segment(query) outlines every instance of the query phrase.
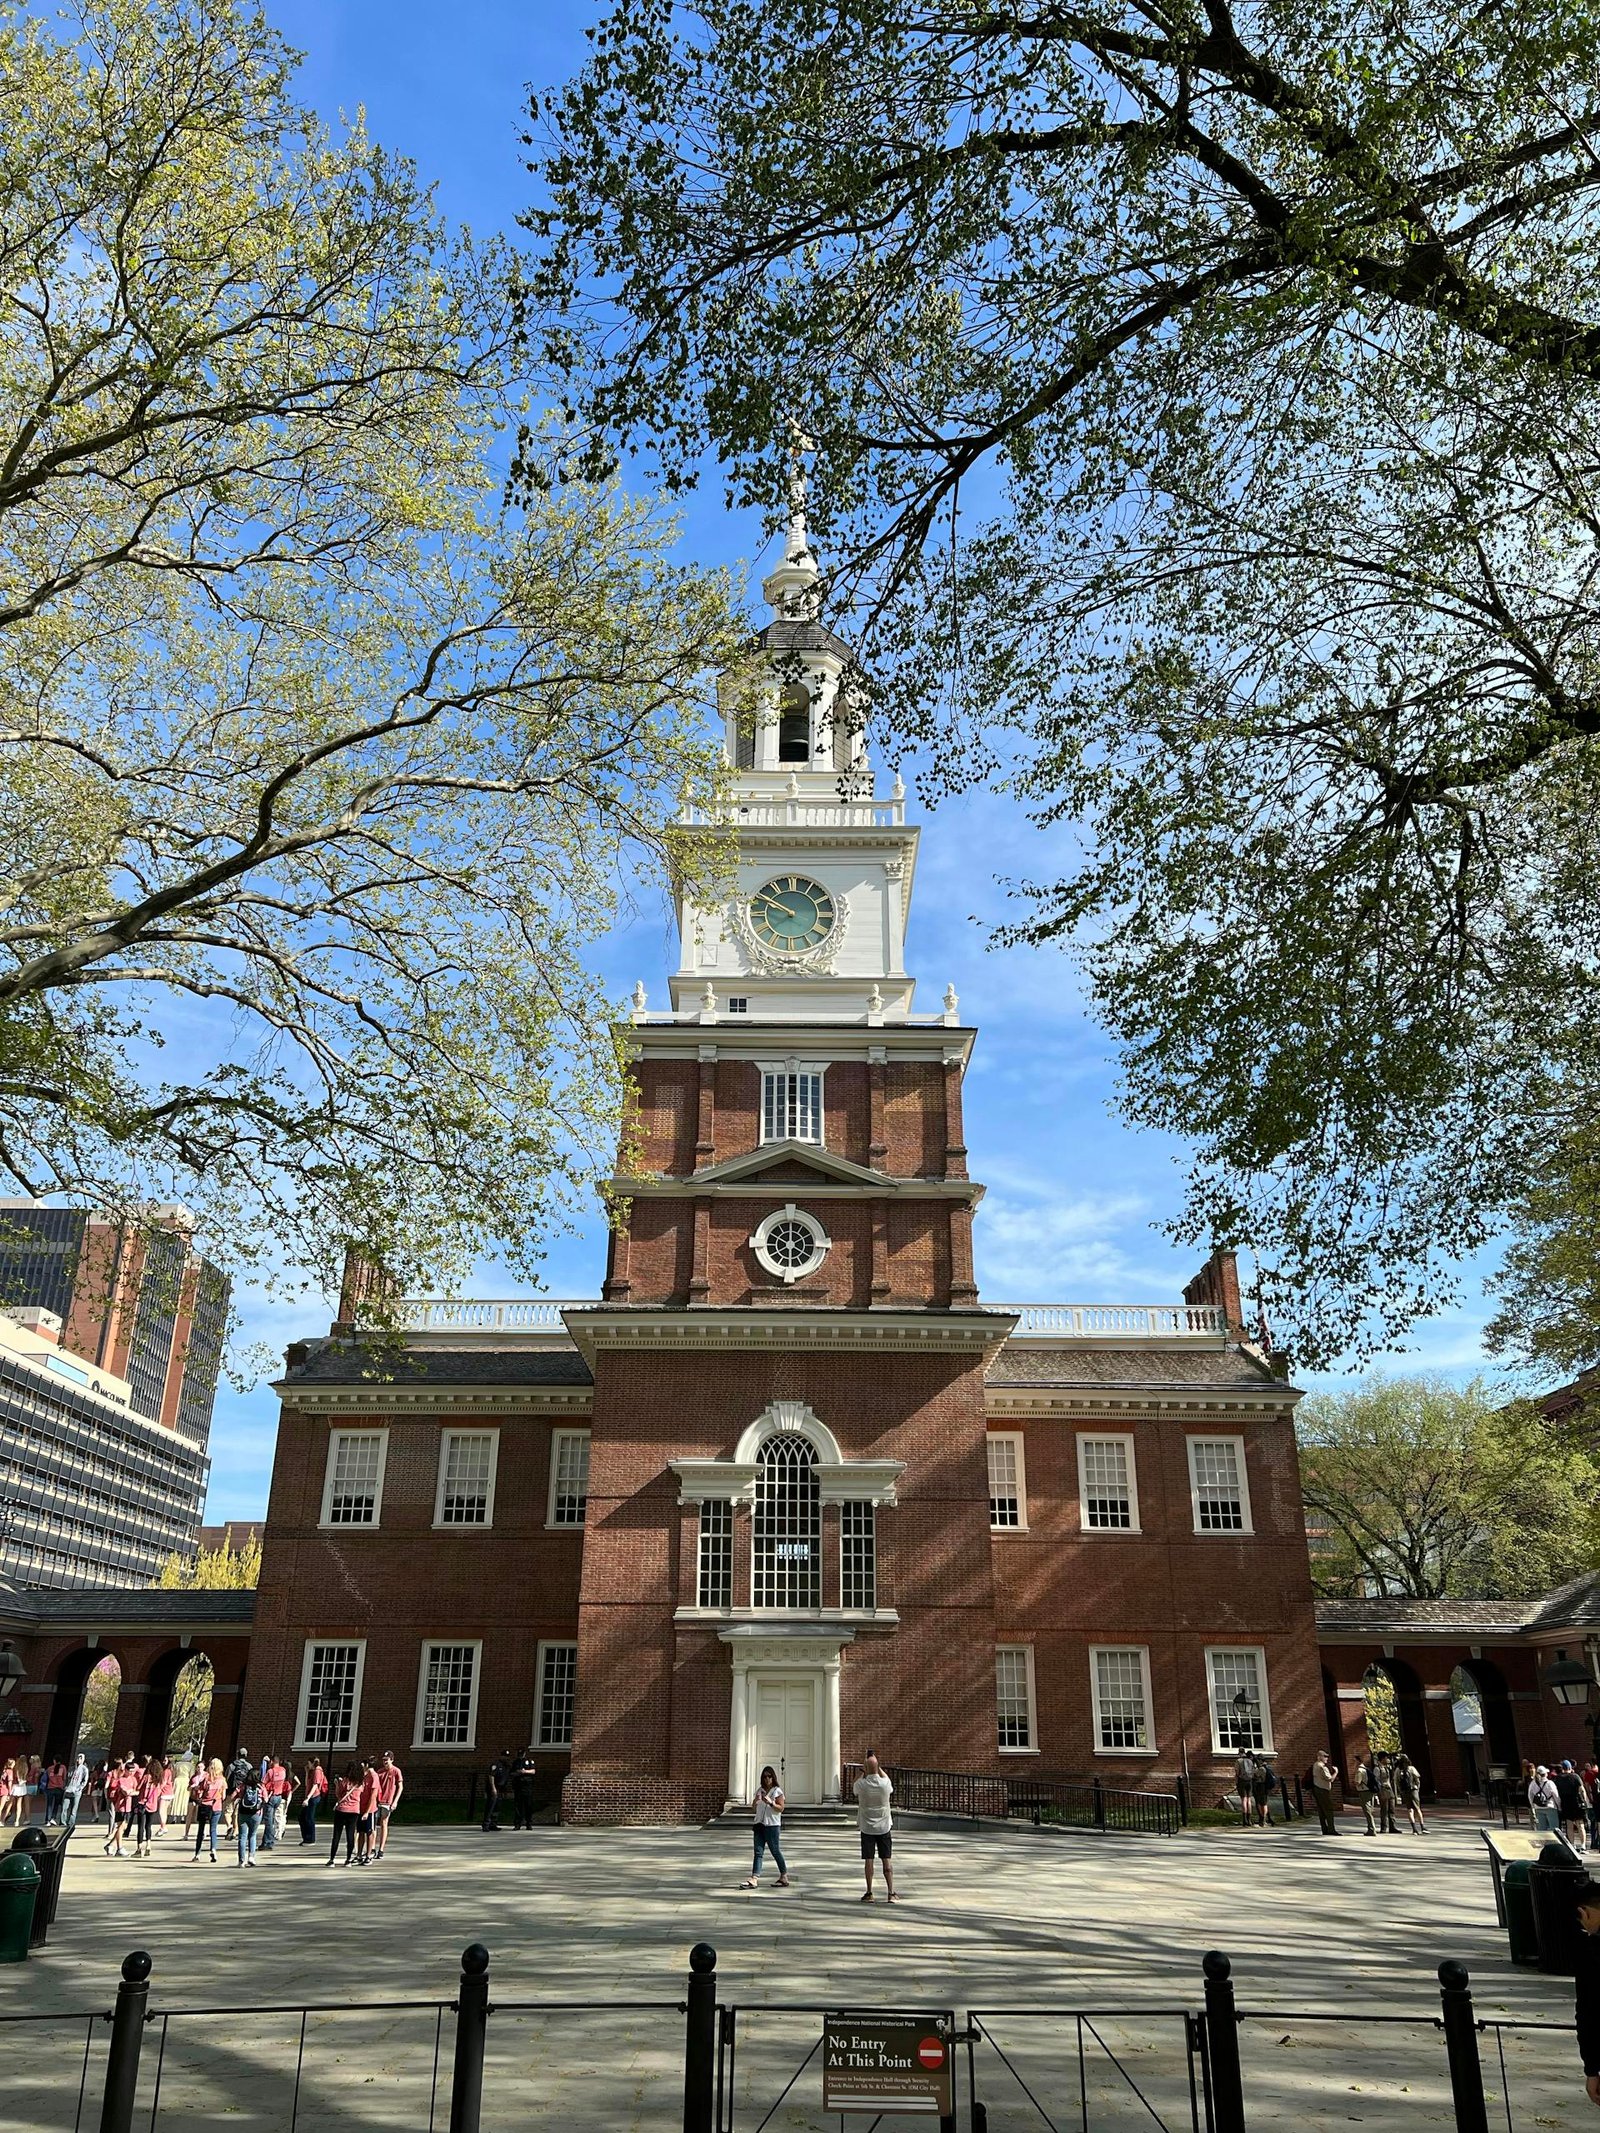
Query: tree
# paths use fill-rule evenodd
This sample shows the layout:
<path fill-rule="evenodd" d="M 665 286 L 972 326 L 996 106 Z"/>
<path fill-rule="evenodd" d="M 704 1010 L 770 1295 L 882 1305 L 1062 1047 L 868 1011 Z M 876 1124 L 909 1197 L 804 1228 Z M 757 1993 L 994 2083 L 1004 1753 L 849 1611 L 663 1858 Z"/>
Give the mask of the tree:
<path fill-rule="evenodd" d="M 1547 1590 L 1600 1563 L 1600 1459 L 1571 1431 L 1547 1423 L 1530 1404 L 1496 1407 L 1480 1380 L 1460 1389 L 1437 1377 L 1386 1378 L 1373 1375 L 1343 1393 L 1310 1396 L 1297 1411 L 1301 1474 L 1308 1523 L 1325 1537 L 1311 1558 L 1318 1590 L 1326 1594 L 1439 1598 L 1520 1598 Z"/>
<path fill-rule="evenodd" d="M 171 1589 L 254 1589 L 259 1581 L 262 1545 L 258 1529 L 249 1527 L 241 1544 L 235 1547 L 232 1526 L 226 1526 L 220 1544 L 214 1548 L 200 1547 L 193 1559 L 176 1553 L 166 1558 L 154 1582 L 156 1586 Z"/>
<path fill-rule="evenodd" d="M 1065 871 L 1021 885 L 1016 939 L 1073 942 L 1123 1062 L 1129 1116 L 1186 1135 L 1197 1151 L 1180 1235 L 1255 1246 L 1264 1299 L 1303 1364 L 1382 1342 L 1453 1294 L 1452 1263 L 1515 1220 L 1530 1149 L 1559 1150 L 1600 1118 L 1595 971 L 1600 674 L 1600 257 L 1592 241 L 1600 165 L 1600 18 L 1587 8 L 1491 13 L 1460 0 L 1093 1 L 952 11 L 905 0 L 796 0 L 776 35 L 751 0 L 612 11 L 580 79 L 535 107 L 539 258 L 525 312 L 601 467 L 620 441 L 681 484 L 716 450 L 732 497 L 778 509 L 782 419 L 796 416 L 817 441 L 816 523 L 841 562 L 834 597 L 857 600 L 882 721 L 933 753 L 932 788 L 1001 775 L 1047 825 L 1074 825 Z"/>
<path fill-rule="evenodd" d="M 121 1688 L 121 1670 L 115 1658 L 109 1656 L 97 1663 L 88 1676 L 81 1705 L 76 1746 L 90 1754 L 104 1753 L 110 1745 Z"/>
<path fill-rule="evenodd" d="M 495 459 L 517 400 L 506 254 L 447 235 L 414 171 L 350 127 L 332 138 L 289 95 L 290 57 L 257 13 L 226 0 L 83 0 L 62 19 L 0 4 L 0 865 L 0 1187 L 120 1207 L 182 1199 L 234 1267 L 313 1269 L 332 1284 L 348 1239 L 365 1245 L 398 1281 L 445 1278 L 492 1244 L 527 1273 L 570 1198 L 610 1169 L 623 1079 L 589 952 L 635 884 L 664 879 L 667 832 L 685 788 L 702 798 L 714 772 L 701 715 L 704 674 L 732 651 L 726 585 L 671 562 L 672 528 L 612 485 L 563 479 L 556 437 L 534 444 L 544 476 L 519 513 L 501 510 Z M 696 846 L 677 840 L 672 863 L 694 876 Z"/>
<path fill-rule="evenodd" d="M 163 1753 L 170 1758 L 185 1754 L 199 1755 L 203 1747 L 213 1699 L 215 1676 L 214 1665 L 206 1654 L 197 1654 L 180 1668 L 174 1682 Z"/>

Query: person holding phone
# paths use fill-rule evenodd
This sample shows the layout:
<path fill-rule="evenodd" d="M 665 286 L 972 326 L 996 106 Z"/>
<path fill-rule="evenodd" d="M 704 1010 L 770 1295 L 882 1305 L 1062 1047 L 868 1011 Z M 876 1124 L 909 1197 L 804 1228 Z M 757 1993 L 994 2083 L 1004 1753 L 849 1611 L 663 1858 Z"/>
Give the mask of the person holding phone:
<path fill-rule="evenodd" d="M 778 1870 L 778 1887 L 789 1886 L 786 1862 L 781 1847 L 781 1820 L 785 1798 L 775 1770 L 769 1765 L 762 1770 L 753 1806 L 753 1855 L 751 1873 L 742 1886 L 751 1889 L 758 1889 L 764 1851 L 769 1851 Z"/>

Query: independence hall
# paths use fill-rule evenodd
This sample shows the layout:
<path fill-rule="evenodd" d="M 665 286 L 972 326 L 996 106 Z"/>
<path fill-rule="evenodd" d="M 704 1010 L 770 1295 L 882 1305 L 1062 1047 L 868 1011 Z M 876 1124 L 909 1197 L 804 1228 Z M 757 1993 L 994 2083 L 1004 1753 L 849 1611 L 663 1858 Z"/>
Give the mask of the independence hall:
<path fill-rule="evenodd" d="M 984 1189 L 968 1175 L 962 1084 L 975 1039 L 953 995 L 919 1013 L 905 955 L 919 838 L 899 786 L 877 798 L 863 730 L 850 713 L 853 655 L 821 620 L 818 570 L 798 516 L 766 591 L 762 703 L 726 705 L 739 837 L 736 887 L 723 907 L 680 909 L 680 953 L 664 1009 L 637 992 L 630 1031 L 639 1125 L 598 1301 L 409 1302 L 401 1348 L 363 1343 L 358 1277 L 330 1334 L 290 1349 L 240 1732 L 248 1748 L 394 1747 L 421 1790 L 457 1791 L 468 1769 L 531 1741 L 576 1821 L 701 1819 L 750 1794 L 762 1765 L 776 1765 L 795 1804 L 838 1797 L 841 1766 L 867 1752 L 934 1770 L 1081 1777 L 1170 1789 L 1180 1773 L 1215 1798 L 1245 1742 L 1301 1773 L 1326 1731 L 1289 1387 L 1244 1336 L 1233 1260 L 1217 1253 L 1173 1306 L 1016 1306 L 979 1297 L 971 1241 Z"/>

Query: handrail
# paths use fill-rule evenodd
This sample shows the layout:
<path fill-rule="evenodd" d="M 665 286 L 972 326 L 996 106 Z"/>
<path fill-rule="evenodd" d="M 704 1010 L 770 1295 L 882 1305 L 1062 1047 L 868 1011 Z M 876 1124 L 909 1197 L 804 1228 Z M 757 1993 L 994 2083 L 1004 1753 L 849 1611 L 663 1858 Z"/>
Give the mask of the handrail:
<path fill-rule="evenodd" d="M 964 1819 L 1030 1820 L 1037 1827 L 1047 1822 L 1173 1836 L 1188 1819 L 1181 1794 L 1106 1786 L 1101 1779 L 1075 1780 L 953 1772 L 887 1764 L 882 1766 L 894 1786 L 894 1805 L 905 1812 L 955 1815 Z M 841 1798 L 848 1800 L 862 1765 L 850 1763 L 841 1771 Z"/>

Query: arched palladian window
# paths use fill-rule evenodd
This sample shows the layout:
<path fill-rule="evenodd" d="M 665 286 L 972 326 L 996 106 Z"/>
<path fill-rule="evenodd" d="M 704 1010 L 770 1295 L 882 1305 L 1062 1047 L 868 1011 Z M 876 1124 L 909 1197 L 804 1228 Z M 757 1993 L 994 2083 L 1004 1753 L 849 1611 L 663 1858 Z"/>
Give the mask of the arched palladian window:
<path fill-rule="evenodd" d="M 821 1518 L 816 1449 L 806 1437 L 785 1431 L 767 1438 L 760 1447 L 754 1503 L 752 1567 L 753 1606 L 762 1609 L 814 1609 L 820 1606 Z"/>
<path fill-rule="evenodd" d="M 783 689 L 779 710 L 778 759 L 780 763 L 807 764 L 811 757 L 811 699 L 806 689 L 797 683 Z"/>

